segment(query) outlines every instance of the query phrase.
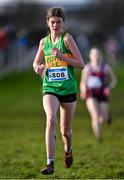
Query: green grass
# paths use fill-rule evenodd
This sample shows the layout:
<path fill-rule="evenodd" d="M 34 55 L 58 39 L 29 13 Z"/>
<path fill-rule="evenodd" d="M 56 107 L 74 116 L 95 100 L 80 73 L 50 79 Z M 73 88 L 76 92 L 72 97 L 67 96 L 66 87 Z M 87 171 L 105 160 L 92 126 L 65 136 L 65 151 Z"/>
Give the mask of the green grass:
<path fill-rule="evenodd" d="M 63 161 L 64 156 L 63 145 L 59 129 L 59 119 L 57 126 L 57 140 L 55 156 L 55 171 L 54 175 L 46 176 L 41 175 L 39 171 L 46 163 L 46 158 L 44 137 L 45 127 L 45 116 L 42 105 L 42 98 L 40 78 L 31 71 L 20 73 L 13 73 L 0 80 L 0 168 L 0 178 L 3 179 L 53 179 L 124 179 L 124 138 L 123 134 L 124 130 L 124 110 L 123 112 L 124 102 L 123 98 L 124 94 L 124 87 L 123 83 L 124 75 L 123 66 L 117 68 L 116 72 L 118 79 L 118 83 L 111 96 L 110 106 L 114 119 L 112 126 L 104 125 L 103 129 L 104 135 L 104 140 L 101 144 L 97 142 L 91 130 L 90 118 L 84 103 L 79 97 L 76 112 L 73 123 L 73 141 L 74 163 L 70 169 L 65 169 Z"/>

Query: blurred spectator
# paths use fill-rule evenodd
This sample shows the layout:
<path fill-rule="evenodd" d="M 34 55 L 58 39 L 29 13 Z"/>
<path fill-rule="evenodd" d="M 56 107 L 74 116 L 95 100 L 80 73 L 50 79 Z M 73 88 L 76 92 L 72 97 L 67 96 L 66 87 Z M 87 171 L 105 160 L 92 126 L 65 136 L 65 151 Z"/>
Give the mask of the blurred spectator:
<path fill-rule="evenodd" d="M 8 40 L 7 33 L 4 28 L 1 28 L 0 31 L 0 71 L 2 71 L 2 70 L 7 64 L 8 59 L 7 58 L 7 53 L 6 53 L 8 46 Z"/>
<path fill-rule="evenodd" d="M 121 55 L 124 56 L 124 26 L 121 26 L 119 29 L 118 33 L 118 37 L 120 48 Z"/>
<path fill-rule="evenodd" d="M 17 31 L 17 38 L 15 42 L 15 51 L 16 49 L 15 54 L 16 52 L 15 56 L 16 54 L 16 66 L 21 70 L 25 69 L 28 65 L 28 61 L 26 57 L 28 52 L 28 39 L 26 35 L 26 31 L 22 29 L 22 31 L 21 29 L 18 33 Z"/>
<path fill-rule="evenodd" d="M 119 58 L 119 45 L 117 39 L 116 39 L 113 37 L 108 37 L 107 41 L 105 42 L 104 46 L 107 56 L 108 61 L 110 64 L 110 66 L 111 64 L 114 68 L 118 62 Z"/>
<path fill-rule="evenodd" d="M 81 33 L 77 35 L 76 39 L 79 49 L 81 53 L 84 58 L 85 61 L 87 61 L 88 57 L 88 52 L 90 48 L 91 45 L 89 40 L 86 34 L 82 33 Z"/>

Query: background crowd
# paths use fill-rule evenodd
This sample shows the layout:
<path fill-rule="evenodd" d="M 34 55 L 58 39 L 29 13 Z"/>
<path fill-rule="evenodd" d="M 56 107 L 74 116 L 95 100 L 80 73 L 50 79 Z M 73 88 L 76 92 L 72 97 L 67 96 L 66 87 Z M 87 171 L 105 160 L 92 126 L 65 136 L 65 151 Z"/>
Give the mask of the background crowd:
<path fill-rule="evenodd" d="M 14 26 L 9 24 L 5 26 L 0 28 L 0 76 L 1 76 L 14 70 L 14 71 L 19 70 L 24 70 L 32 66 L 32 62 L 36 53 L 37 48 L 39 44 L 39 40 L 43 37 L 46 32 L 41 33 L 27 33 L 25 29 L 21 29 L 17 32 Z M 105 53 L 107 59 L 112 66 L 115 66 L 116 64 L 123 63 L 124 53 L 124 28 L 123 26 L 118 28 L 115 34 L 103 35 L 103 31 L 96 34 L 88 35 L 84 33 L 80 33 L 80 34 L 74 36 L 75 39 L 84 58 L 84 61 L 87 62 L 88 60 L 88 53 L 90 48 L 95 45 L 99 45 L 103 50 Z"/>
<path fill-rule="evenodd" d="M 97 4 L 95 5 L 83 5 L 74 6 L 63 6 L 63 7 L 67 13 L 69 27 L 66 27 L 68 31 L 72 34 L 74 38 L 77 43 L 85 62 L 89 61 L 88 60 L 88 52 L 91 47 L 98 45 L 104 51 L 106 58 L 111 65 L 114 66 L 119 63 L 123 63 L 124 53 L 124 26 L 122 20 L 123 6 L 123 2 L 119 1 L 118 6 L 116 4 L 114 0 L 110 2 L 108 1 L 101 6 Z M 43 14 L 45 7 L 47 11 L 47 6 L 43 6 L 38 4 L 37 7 L 33 5 L 27 7 L 26 1 L 21 2 L 19 8 L 8 5 L 6 9 L 2 15 L 3 9 L 4 8 L 0 7 L 0 77 L 12 71 L 24 70 L 32 66 L 33 61 L 39 44 L 39 40 L 43 38 L 46 35 L 47 31 L 45 24 L 43 24 L 42 19 L 45 13 Z M 99 13 L 100 9 L 105 11 L 106 14 L 99 14 Z M 111 19 L 115 17 L 115 11 L 116 13 L 116 19 Z M 103 2 L 98 0 L 99 4 Z M 107 26 L 104 26 L 106 21 Z M 9 11 L 7 10 L 9 6 Z M 37 9 L 40 7 L 42 9 Z M 98 15 L 100 16 L 98 20 Z M 90 18 L 87 20 L 88 16 Z M 39 18 L 41 23 L 39 23 Z M 89 19 L 89 24 L 87 23 Z M 9 12 L 11 9 L 11 13 Z M 97 27 L 99 24 L 99 28 Z M 90 17 L 93 16 L 93 18 Z"/>

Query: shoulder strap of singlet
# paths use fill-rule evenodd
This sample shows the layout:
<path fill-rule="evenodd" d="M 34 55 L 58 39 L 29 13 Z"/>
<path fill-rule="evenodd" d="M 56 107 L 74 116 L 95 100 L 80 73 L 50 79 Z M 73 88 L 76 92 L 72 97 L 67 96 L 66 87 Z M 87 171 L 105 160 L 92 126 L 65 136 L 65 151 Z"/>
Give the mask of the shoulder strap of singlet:
<path fill-rule="evenodd" d="M 61 37 L 62 41 L 64 37 L 67 32 L 66 31 L 62 33 Z"/>
<path fill-rule="evenodd" d="M 89 75 L 92 71 L 92 65 L 90 63 L 86 66 L 89 66 L 87 67 L 88 69 L 88 73 Z"/>
<path fill-rule="evenodd" d="M 100 68 L 102 72 L 106 72 L 105 71 L 106 64 L 103 62 L 102 64 L 101 62 L 101 67 Z"/>
<path fill-rule="evenodd" d="M 62 33 L 61 38 L 61 42 L 64 46 L 67 52 L 71 54 L 70 50 L 67 45 L 64 41 L 64 38 L 67 33 L 66 31 Z"/>
<path fill-rule="evenodd" d="M 88 70 L 88 74 L 91 74 L 92 70 L 93 72 L 92 65 L 90 63 L 87 65 L 88 67 L 87 66 Z M 106 65 L 104 62 L 102 64 L 101 62 L 100 71 L 105 72 Z"/>
<path fill-rule="evenodd" d="M 91 75 L 90 74 L 92 73 L 92 67 L 90 63 L 88 63 L 87 66 L 87 77 Z"/>
<path fill-rule="evenodd" d="M 48 34 L 45 38 L 44 44 L 48 43 L 50 38 L 50 34 Z"/>

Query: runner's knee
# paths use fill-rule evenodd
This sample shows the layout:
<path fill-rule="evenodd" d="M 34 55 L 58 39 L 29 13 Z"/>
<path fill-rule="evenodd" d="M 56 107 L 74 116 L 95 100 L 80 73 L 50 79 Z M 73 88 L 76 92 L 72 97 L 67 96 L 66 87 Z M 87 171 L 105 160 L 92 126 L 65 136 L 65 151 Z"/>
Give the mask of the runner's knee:
<path fill-rule="evenodd" d="M 71 129 L 61 128 L 61 132 L 62 136 L 66 137 L 66 138 L 71 136 Z"/>
<path fill-rule="evenodd" d="M 47 118 L 47 127 L 51 128 L 55 127 L 56 123 L 56 116 L 52 115 L 54 116 L 49 116 L 51 117 Z"/>

